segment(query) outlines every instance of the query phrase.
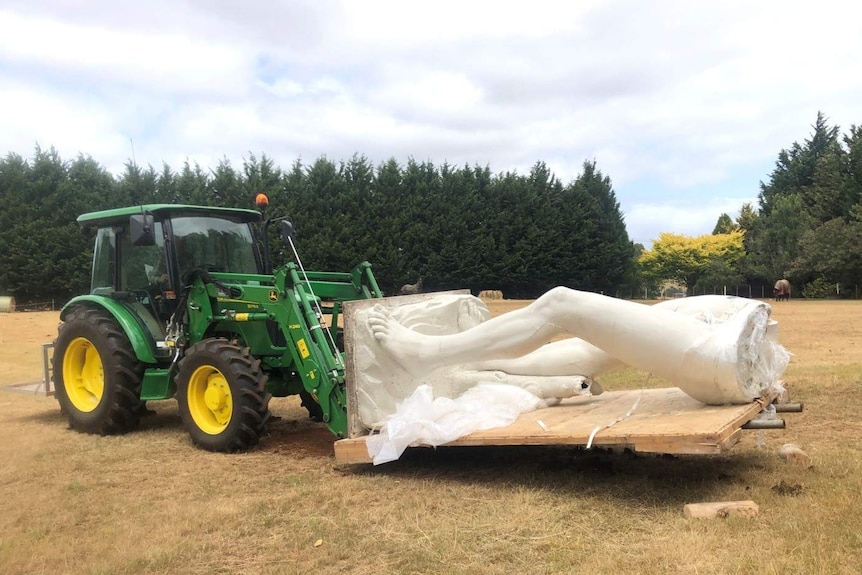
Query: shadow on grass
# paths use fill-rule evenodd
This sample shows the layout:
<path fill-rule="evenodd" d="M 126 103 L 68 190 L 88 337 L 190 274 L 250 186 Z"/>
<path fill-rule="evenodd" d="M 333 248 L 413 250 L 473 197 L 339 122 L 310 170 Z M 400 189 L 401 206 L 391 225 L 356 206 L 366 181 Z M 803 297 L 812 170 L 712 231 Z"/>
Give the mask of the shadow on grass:
<path fill-rule="evenodd" d="M 17 416 L 8 418 L 8 421 L 19 423 L 35 423 L 55 426 L 62 425 L 66 425 L 67 421 L 66 417 L 60 412 L 59 406 L 54 402 L 50 407 L 35 413 L 24 414 Z"/>
<path fill-rule="evenodd" d="M 732 492 L 739 498 L 763 480 L 757 476 L 773 469 L 775 464 L 765 453 L 751 450 L 712 456 L 636 454 L 628 450 L 546 447 L 456 447 L 432 449 L 409 449 L 398 461 L 380 466 L 350 466 L 346 472 L 355 474 L 384 475 L 400 479 L 430 479 L 439 482 L 471 483 L 502 486 L 521 486 L 545 490 L 562 495 L 614 497 L 634 506 L 673 506 L 696 501 L 708 500 L 725 492 Z"/>
<path fill-rule="evenodd" d="M 334 449 L 333 445 L 336 438 L 325 424 L 313 422 L 306 416 L 297 419 L 291 418 L 280 418 L 270 422 L 268 426 L 269 434 L 262 439 L 257 449 L 262 452 L 304 457 L 327 458 L 334 456 Z"/>
<path fill-rule="evenodd" d="M 139 425 L 132 431 L 153 430 L 165 428 L 175 428 L 182 431 L 182 422 L 175 408 L 158 407 L 154 410 L 150 408 L 153 402 L 149 402 L 147 411 L 140 418 Z M 50 404 L 46 404 L 44 408 L 37 412 L 24 414 L 8 418 L 9 421 L 20 423 L 33 423 L 55 427 L 69 428 L 67 416 L 62 413 L 56 400 L 52 400 Z"/>

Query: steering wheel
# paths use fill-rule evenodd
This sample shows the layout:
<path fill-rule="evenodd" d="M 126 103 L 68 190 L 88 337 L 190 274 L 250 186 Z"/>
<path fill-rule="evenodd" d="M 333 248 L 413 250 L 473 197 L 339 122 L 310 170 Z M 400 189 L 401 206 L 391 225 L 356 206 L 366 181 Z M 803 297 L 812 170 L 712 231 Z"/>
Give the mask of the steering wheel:
<path fill-rule="evenodd" d="M 156 278 L 143 289 L 137 292 L 145 295 L 153 305 L 154 307 L 159 305 L 166 298 L 166 290 L 169 280 L 167 274 L 163 274 Z"/>

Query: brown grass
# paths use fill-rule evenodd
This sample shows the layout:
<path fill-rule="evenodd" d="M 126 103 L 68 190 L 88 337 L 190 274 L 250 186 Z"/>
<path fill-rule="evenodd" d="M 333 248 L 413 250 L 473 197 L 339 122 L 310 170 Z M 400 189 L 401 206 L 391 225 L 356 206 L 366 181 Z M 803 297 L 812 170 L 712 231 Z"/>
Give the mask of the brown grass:
<path fill-rule="evenodd" d="M 862 565 L 862 448 L 860 444 L 862 302 L 792 302 L 773 305 L 783 343 L 795 354 L 785 378 L 793 400 L 806 403 L 803 414 L 787 414 L 788 429 L 748 433 L 738 445 L 722 456 L 661 457 L 570 449 L 522 448 L 467 448 L 411 451 L 393 465 L 339 468 L 333 465 L 331 434 L 321 425 L 308 423 L 296 399 L 274 399 L 273 412 L 282 417 L 255 451 L 239 455 L 210 454 L 191 447 L 172 401 L 153 403 L 157 414 L 144 420 L 140 431 L 119 437 L 98 437 L 69 432 L 54 399 L 2 391 L 0 399 L 0 574 L 420 573 L 494 574 L 529 573 L 758 573 L 859 573 Z M 40 379 L 39 343 L 54 338 L 57 313 L 0 314 L 0 385 Z M 693 502 L 750 499 L 760 504 L 761 514 L 754 519 L 686 520 L 682 505 Z M 610 389 L 645 385 L 646 374 L 622 369 L 602 382 Z M 810 466 L 786 463 L 777 455 L 780 446 L 793 441 L 810 455 Z M 526 302 L 488 302 L 495 314 Z"/>

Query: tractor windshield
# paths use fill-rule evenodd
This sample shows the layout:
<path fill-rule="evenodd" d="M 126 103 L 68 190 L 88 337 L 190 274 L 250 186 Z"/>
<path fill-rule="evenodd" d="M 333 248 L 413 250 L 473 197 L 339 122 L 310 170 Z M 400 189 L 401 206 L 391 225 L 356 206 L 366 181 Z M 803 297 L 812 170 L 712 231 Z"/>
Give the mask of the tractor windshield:
<path fill-rule="evenodd" d="M 174 217 L 171 221 L 177 259 L 181 278 L 185 277 L 188 272 L 196 268 L 204 268 L 209 271 L 252 274 L 259 273 L 253 237 L 248 224 L 217 217 L 189 216 L 191 217 Z"/>

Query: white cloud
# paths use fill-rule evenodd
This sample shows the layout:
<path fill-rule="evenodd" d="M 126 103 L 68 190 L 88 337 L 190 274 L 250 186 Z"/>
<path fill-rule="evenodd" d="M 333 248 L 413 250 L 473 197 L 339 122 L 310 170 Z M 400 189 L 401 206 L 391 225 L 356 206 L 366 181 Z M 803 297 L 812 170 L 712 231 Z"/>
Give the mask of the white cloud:
<path fill-rule="evenodd" d="M 64 158 L 72 159 L 80 152 L 97 158 L 114 156 L 119 148 L 129 151 L 129 140 L 117 129 L 112 116 L 105 115 L 103 108 L 83 95 L 73 94 L 60 95 L 48 92 L 32 91 L 29 87 L 6 82 L 0 79 L 0 110 L 15 112 L 3 114 L 1 140 L 6 152 L 14 152 L 28 157 L 38 143 L 43 149 L 54 146 Z M 81 147 L 81 142 L 86 142 L 90 145 L 86 148 Z"/>
<path fill-rule="evenodd" d="M 339 161 L 359 152 L 377 163 L 390 157 L 489 166 L 494 171 L 527 171 L 538 159 L 546 162 L 564 182 L 578 175 L 584 160 L 592 160 L 613 180 L 632 239 L 646 243 L 665 230 L 694 235 L 710 232 L 721 212 L 733 213 L 756 193 L 780 149 L 806 137 L 819 109 L 845 129 L 860 122 L 858 102 L 862 100 L 862 79 L 855 61 L 862 48 L 862 6 L 826 1 L 816 4 L 726 2 L 709 5 L 686 2 L 516 2 L 278 1 L 240 4 L 223 0 L 73 3 L 62 0 L 7 0 L 0 12 L 0 105 L 10 112 L 0 117 L 0 149 L 27 154 L 35 143 L 56 147 L 65 158 L 83 151 L 115 171 L 129 158 L 133 141 L 138 163 L 179 167 L 186 158 L 211 168 L 224 157 L 237 163 L 250 153 L 266 153 L 287 168 L 298 157 L 308 162 L 322 155 Z"/>
<path fill-rule="evenodd" d="M 177 33 L 165 33 L 158 29 L 146 31 L 125 31 L 105 28 L 97 25 L 75 25 L 50 19 L 26 17 L 4 11 L 0 16 L 0 52 L 8 63 L 32 69 L 30 77 L 36 76 L 45 84 L 56 83 L 59 90 L 76 83 L 86 83 L 96 93 L 121 85 L 130 89 L 167 95 L 174 93 L 210 94 L 214 92 L 241 95 L 251 79 L 246 61 L 249 57 L 236 46 L 221 45 L 206 38 L 191 38 Z"/>

